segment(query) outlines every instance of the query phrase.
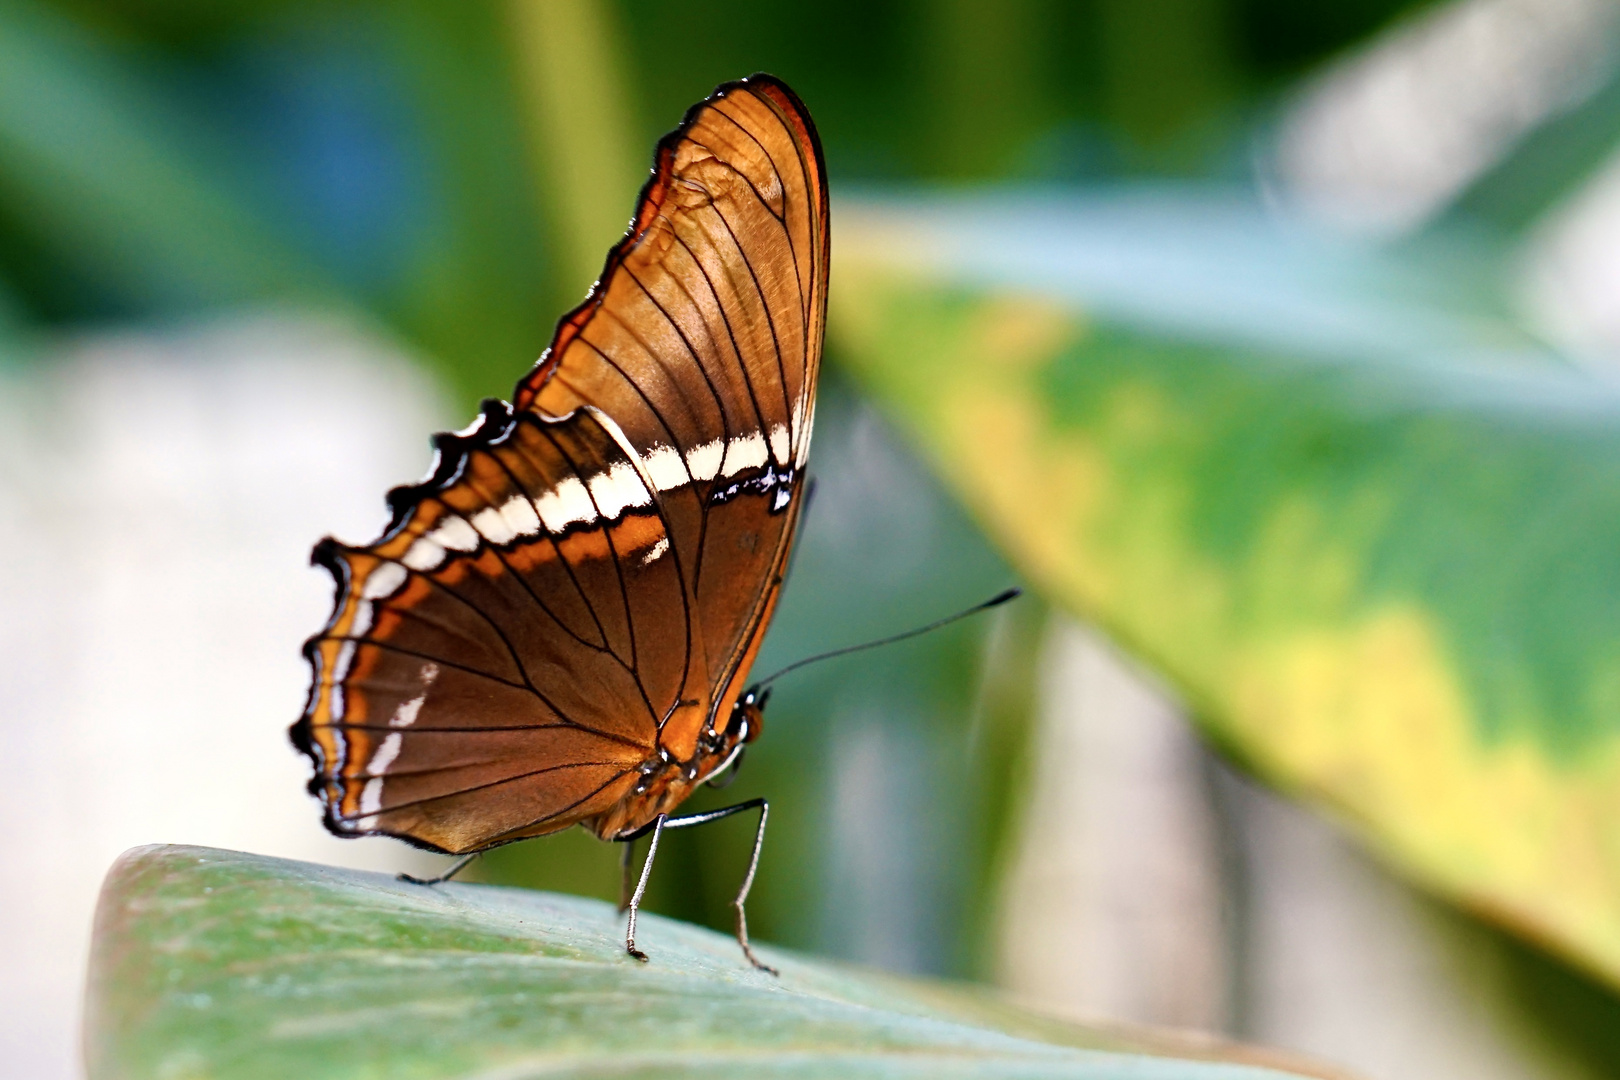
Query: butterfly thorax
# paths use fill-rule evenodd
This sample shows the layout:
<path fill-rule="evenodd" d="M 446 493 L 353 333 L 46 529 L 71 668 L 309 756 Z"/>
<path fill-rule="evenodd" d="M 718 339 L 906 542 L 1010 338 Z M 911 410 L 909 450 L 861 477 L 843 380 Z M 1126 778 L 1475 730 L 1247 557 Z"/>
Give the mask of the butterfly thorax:
<path fill-rule="evenodd" d="M 636 783 L 621 800 L 604 813 L 580 823 L 603 840 L 612 840 L 643 828 L 661 814 L 672 813 L 700 785 L 723 771 L 734 762 L 744 745 L 758 737 L 762 729 L 762 712 L 752 693 L 736 702 L 729 722 L 723 730 L 706 729 L 699 739 L 695 752 L 685 761 L 662 745 L 638 767 Z"/>

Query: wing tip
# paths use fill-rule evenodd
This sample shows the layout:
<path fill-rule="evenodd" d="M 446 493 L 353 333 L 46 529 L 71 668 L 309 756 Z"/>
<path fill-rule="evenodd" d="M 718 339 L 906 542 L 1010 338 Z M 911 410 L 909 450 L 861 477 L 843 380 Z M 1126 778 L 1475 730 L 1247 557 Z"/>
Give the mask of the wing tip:
<path fill-rule="evenodd" d="M 828 205 L 825 158 L 818 130 L 801 98 L 783 79 L 771 73 L 761 71 L 719 84 L 713 91 L 687 109 L 679 124 L 660 138 L 655 146 L 650 174 L 639 192 L 627 230 L 608 251 L 603 267 L 584 300 L 559 318 L 552 340 L 529 371 L 518 380 L 513 395 L 513 408 L 520 410 L 528 408 L 551 375 L 568 343 L 580 332 L 605 295 L 604 283 L 609 280 L 630 247 L 638 240 L 662 204 L 662 187 L 666 182 L 676 146 L 695 125 L 704 110 L 741 89 L 769 99 L 771 105 L 792 124 L 798 137 L 811 147 L 820 193 L 820 206 L 824 221 Z"/>

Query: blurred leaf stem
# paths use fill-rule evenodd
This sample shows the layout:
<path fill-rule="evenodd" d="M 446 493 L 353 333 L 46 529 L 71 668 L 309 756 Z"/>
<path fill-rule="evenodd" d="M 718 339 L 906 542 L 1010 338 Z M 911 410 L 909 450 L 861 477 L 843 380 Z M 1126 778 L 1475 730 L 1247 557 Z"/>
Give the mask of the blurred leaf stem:
<path fill-rule="evenodd" d="M 531 146 L 543 216 L 552 221 L 560 249 L 559 270 L 571 295 L 581 295 L 602 269 L 603 254 L 624 230 L 646 168 L 635 148 L 626 76 L 619 61 L 624 50 L 609 6 L 599 0 L 509 0 L 506 6 L 517 56 L 520 87 L 530 122 Z"/>
<path fill-rule="evenodd" d="M 1049 120 L 1038 67 L 1040 22 L 1036 0 L 1009 0 L 990 6 L 971 0 L 935 0 L 927 26 L 932 55 L 927 66 L 928 110 L 937 157 L 935 165 L 944 176 L 961 179 L 988 179 L 1008 174 L 1014 157 Z"/>
<path fill-rule="evenodd" d="M 1232 98 L 1233 76 L 1223 20 L 1225 6 L 1212 0 L 1101 0 L 1098 9 L 1105 108 L 1123 135 L 1133 144 L 1130 148 L 1147 165 L 1181 171 L 1198 165 L 1196 140 L 1188 140 L 1220 104 Z"/>

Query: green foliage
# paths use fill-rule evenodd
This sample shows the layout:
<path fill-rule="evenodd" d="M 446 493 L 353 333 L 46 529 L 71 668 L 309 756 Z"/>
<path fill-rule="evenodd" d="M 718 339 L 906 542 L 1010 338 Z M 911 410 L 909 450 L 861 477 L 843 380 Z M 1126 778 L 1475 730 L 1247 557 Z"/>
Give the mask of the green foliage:
<path fill-rule="evenodd" d="M 317 269 L 279 241 L 252 213 L 222 173 L 221 154 L 192 120 L 169 103 L 93 34 L 45 7 L 11 3 L 0 8 L 0 212 L 10 244 L 45 262 L 12 261 L 40 303 L 74 315 L 95 310 L 162 311 L 286 297 L 301 290 L 308 298 L 331 292 Z"/>
<path fill-rule="evenodd" d="M 0 275 L 32 318 L 54 322 L 159 316 L 291 298 L 367 310 L 400 332 L 468 403 L 505 389 L 542 346 L 557 315 L 586 289 L 556 250 L 568 224 L 547 218 L 534 191 L 549 166 L 580 151 L 543 143 L 521 89 L 514 21 L 505 2 L 242 0 L 233 3 L 7 0 L 0 9 Z M 1275 83 L 1411 7 L 1410 0 L 1359 0 L 1304 12 L 1269 0 L 1179 0 L 1173 9 L 1031 0 L 991 8 L 971 3 L 837 0 L 760 5 L 739 0 L 699 0 L 678 6 L 605 3 L 635 130 L 602 134 L 611 143 L 645 147 L 716 83 L 765 68 L 790 79 L 816 111 L 838 183 L 877 179 L 1089 178 L 1138 167 L 1194 171 L 1225 156 L 1229 122 Z M 1167 152 L 1133 157 L 1136 143 L 1168 144 Z"/>
<path fill-rule="evenodd" d="M 1613 983 L 1620 983 L 1620 869 L 1611 835 L 1620 810 L 1620 563 L 1610 539 L 1620 530 L 1620 398 L 1609 381 L 1551 354 L 1465 296 L 1450 296 L 1415 263 L 1371 260 L 1329 241 L 1306 242 L 1239 210 L 1168 195 L 1127 205 L 966 200 L 845 211 L 845 257 L 834 277 L 835 328 L 866 385 L 901 415 L 1022 571 L 1051 597 L 1099 621 L 1175 681 L 1211 736 L 1279 785 L 1349 816 L 1374 845 L 1420 881 L 1558 949 Z M 1247 236 L 1215 260 L 1193 235 L 1162 226 L 1197 215 L 1213 238 L 1223 213 Z M 1124 216 L 1134 245 L 1107 273 L 1107 256 Z"/>
<path fill-rule="evenodd" d="M 652 958 L 639 964 L 622 949 L 622 919 L 605 903 L 470 884 L 423 888 L 386 877 L 204 848 L 150 847 L 128 852 L 110 873 L 98 910 L 88 995 L 85 1039 L 90 1080 L 503 1076 L 508 1077 L 1009 1077 L 1078 1080 L 1258 1080 L 1311 1074 L 1238 1048 L 1173 1046 L 1145 1037 L 1087 1030 L 1022 1014 L 993 998 L 963 989 L 876 976 L 766 949 L 780 978 L 747 967 L 731 938 L 650 916 L 637 938 Z"/>

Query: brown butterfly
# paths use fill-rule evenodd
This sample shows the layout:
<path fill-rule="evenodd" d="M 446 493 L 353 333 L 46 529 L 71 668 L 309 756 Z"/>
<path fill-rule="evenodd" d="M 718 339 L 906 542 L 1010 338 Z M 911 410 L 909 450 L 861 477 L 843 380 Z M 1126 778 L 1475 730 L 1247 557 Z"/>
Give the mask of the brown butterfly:
<path fill-rule="evenodd" d="M 356 547 L 325 538 L 311 557 L 336 577 L 336 606 L 325 628 L 305 644 L 314 679 L 306 710 L 290 735 L 316 766 L 310 790 L 324 802 L 326 827 L 339 836 L 389 835 L 438 852 L 468 855 L 579 824 L 606 841 L 653 837 L 630 908 L 626 947 L 635 957 L 635 916 L 662 830 L 759 809 L 753 859 L 735 903 L 738 940 L 752 963 L 743 907 L 758 861 L 768 809 L 763 798 L 700 815 L 669 816 L 698 785 L 719 776 L 761 731 L 763 696 L 743 689 L 778 597 L 802 504 L 825 320 L 829 248 L 828 204 L 822 148 L 806 107 L 779 79 L 758 75 L 721 86 L 660 141 L 633 220 L 586 300 L 562 319 L 550 346 L 507 403 L 490 399 L 469 429 L 435 437 L 436 461 L 427 480 L 389 492 L 392 520 L 377 541 Z"/>

